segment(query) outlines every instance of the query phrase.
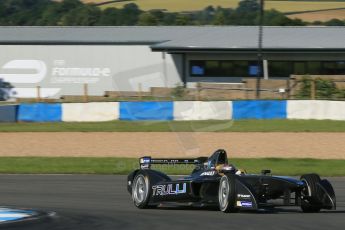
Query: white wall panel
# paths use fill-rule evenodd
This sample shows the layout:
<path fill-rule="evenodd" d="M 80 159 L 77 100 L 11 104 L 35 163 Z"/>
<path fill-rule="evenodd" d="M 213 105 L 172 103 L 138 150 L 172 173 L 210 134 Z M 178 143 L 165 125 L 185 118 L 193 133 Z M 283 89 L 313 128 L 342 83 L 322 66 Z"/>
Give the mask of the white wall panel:
<path fill-rule="evenodd" d="M 226 101 L 213 102 L 193 101 L 178 101 L 174 103 L 174 120 L 228 120 L 232 119 L 232 102 Z"/>
<path fill-rule="evenodd" d="M 309 100 L 295 101 L 291 100 L 287 102 L 287 119 L 315 119 L 320 120 L 324 119 L 337 120 L 345 120 L 345 102 L 339 101 L 329 101 L 313 100 Z"/>
<path fill-rule="evenodd" d="M 96 103 L 66 103 L 62 104 L 62 121 L 67 122 L 93 122 L 106 121 L 119 120 L 119 102 L 98 102 Z"/>

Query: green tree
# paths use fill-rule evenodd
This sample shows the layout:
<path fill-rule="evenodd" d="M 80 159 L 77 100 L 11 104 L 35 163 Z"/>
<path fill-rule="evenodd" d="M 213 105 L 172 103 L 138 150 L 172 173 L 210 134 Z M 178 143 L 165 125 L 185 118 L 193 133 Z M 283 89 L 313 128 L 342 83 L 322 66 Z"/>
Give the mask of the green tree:
<path fill-rule="evenodd" d="M 99 19 L 101 14 L 101 10 L 97 7 L 93 5 L 84 5 L 82 6 L 74 9 L 70 11 L 62 17 L 61 24 L 64 26 L 91 26 L 96 25 Z"/>
<path fill-rule="evenodd" d="M 260 8 L 259 0 L 243 0 L 241 1 L 240 1 L 238 6 L 236 10 L 237 11 L 243 13 L 259 12 Z"/>
<path fill-rule="evenodd" d="M 35 25 L 35 23 L 40 17 L 46 6 L 51 3 L 49 0 L 36 0 L 38 1 L 32 0 L 3 0 L 1 8 L 1 17 L 0 21 L 2 25 L 11 25 L 16 26 Z"/>
<path fill-rule="evenodd" d="M 198 22 L 198 24 L 204 25 L 207 24 L 212 24 L 210 23 L 214 20 L 214 16 L 216 11 L 213 6 L 209 6 L 200 12 L 197 12 L 193 13 L 193 16 L 194 20 Z"/>
<path fill-rule="evenodd" d="M 136 4 L 132 3 L 128 4 L 126 4 L 121 11 L 121 25 L 129 25 L 127 26 L 133 25 L 137 25 L 138 23 L 139 16 L 142 12 Z"/>
<path fill-rule="evenodd" d="M 316 94 L 317 98 L 324 99 L 329 99 L 334 97 L 338 92 L 336 85 L 333 81 L 326 79 L 317 79 L 315 83 L 316 85 Z"/>
<path fill-rule="evenodd" d="M 311 25 L 323 25 L 323 22 L 318 20 L 313 22 L 312 21 Z"/>
<path fill-rule="evenodd" d="M 153 26 L 158 24 L 158 20 L 157 19 L 152 13 L 148 12 L 143 12 L 145 13 L 142 13 L 139 17 L 138 25 L 141 26 Z"/>
<path fill-rule="evenodd" d="M 182 25 L 180 26 L 186 25 L 190 25 L 191 23 L 191 22 L 190 18 L 186 15 L 184 15 L 178 14 L 176 18 L 175 24 L 178 25 Z"/>
<path fill-rule="evenodd" d="M 345 25 L 345 21 L 342 21 L 338 19 L 332 19 L 324 23 L 326 26 L 343 26 Z"/>
<path fill-rule="evenodd" d="M 175 25 L 176 17 L 176 13 L 166 13 L 164 14 L 163 25 Z"/>
<path fill-rule="evenodd" d="M 315 95 L 317 99 L 327 99 L 340 98 L 345 95 L 343 95 L 343 90 L 338 90 L 335 83 L 330 80 L 326 79 L 323 79 L 319 78 L 313 79 L 308 76 L 304 76 L 301 81 L 301 85 L 299 90 L 297 93 L 296 97 L 302 99 L 306 98 L 307 99 L 311 98 L 311 87 L 312 81 L 316 82 L 315 83 Z"/>
<path fill-rule="evenodd" d="M 225 25 L 226 23 L 226 19 L 225 15 L 223 11 L 217 11 L 215 15 L 214 14 L 214 18 L 212 24 L 217 25 Z"/>
<path fill-rule="evenodd" d="M 270 11 L 265 11 L 264 18 L 264 25 L 271 26 L 303 26 L 307 24 L 302 21 L 303 20 L 297 19 L 291 19 L 287 17 L 282 13 L 278 11 L 274 10 L 268 10 Z M 257 17 L 257 21 L 259 20 Z"/>
<path fill-rule="evenodd" d="M 107 9 L 103 10 L 101 14 L 98 22 L 97 25 L 108 26 L 117 26 L 121 25 L 121 18 L 120 20 L 121 14 L 121 10 L 115 9 L 117 8 L 105 8 Z"/>
<path fill-rule="evenodd" d="M 257 25 L 260 7 L 259 0 L 241 0 L 237 9 L 232 9 L 209 6 L 203 10 L 198 12 L 182 13 L 172 13 L 159 10 L 154 10 L 144 13 L 135 3 L 126 4 L 122 9 L 111 8 L 107 8 L 103 10 L 95 5 L 89 4 L 85 4 L 79 0 L 64 0 L 60 1 L 44 0 L 0 0 L 0 25 L 9 26 L 34 25 L 49 25 L 53 26 L 60 25 L 105 25 L 109 26 L 114 25 L 118 26 L 147 25 L 207 25 L 211 24 L 218 25 Z M 265 11 L 264 24 L 274 26 L 298 26 L 311 25 L 344 26 L 345 21 L 334 19 L 326 22 L 316 21 L 312 23 L 308 23 L 298 19 L 291 19 L 282 13 L 275 10 Z"/>
<path fill-rule="evenodd" d="M 42 14 L 41 18 L 40 18 L 36 24 L 46 26 L 44 25 L 51 26 L 64 25 L 63 18 L 64 17 L 72 11 L 73 11 L 78 8 L 83 7 L 83 3 L 78 0 L 64 0 L 61 2 L 55 2 L 51 1 L 51 2 L 46 8 Z"/>

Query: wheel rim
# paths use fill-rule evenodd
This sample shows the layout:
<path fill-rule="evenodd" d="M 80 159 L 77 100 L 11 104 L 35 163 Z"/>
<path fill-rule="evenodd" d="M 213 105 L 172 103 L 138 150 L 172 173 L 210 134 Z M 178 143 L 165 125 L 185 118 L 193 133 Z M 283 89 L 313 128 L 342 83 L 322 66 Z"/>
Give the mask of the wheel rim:
<path fill-rule="evenodd" d="M 146 198 L 147 194 L 147 184 L 145 179 L 144 176 L 140 175 L 139 175 L 136 180 L 133 189 L 133 199 L 136 204 L 140 204 L 144 202 Z"/>
<path fill-rule="evenodd" d="M 230 186 L 226 177 L 223 177 L 220 182 L 219 193 L 219 205 L 221 210 L 225 210 L 226 209 L 228 204 L 228 200 L 230 188 Z"/>
<path fill-rule="evenodd" d="M 306 180 L 304 179 L 300 180 L 305 182 L 304 183 L 307 185 L 307 189 L 308 193 L 307 196 L 311 196 L 312 194 L 311 195 L 311 190 L 310 186 Z"/>

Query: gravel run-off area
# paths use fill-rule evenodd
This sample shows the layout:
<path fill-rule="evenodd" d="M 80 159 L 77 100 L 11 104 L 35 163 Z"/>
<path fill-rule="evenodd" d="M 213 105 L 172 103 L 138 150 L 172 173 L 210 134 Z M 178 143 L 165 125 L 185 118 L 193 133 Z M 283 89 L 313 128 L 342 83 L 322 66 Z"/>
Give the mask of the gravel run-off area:
<path fill-rule="evenodd" d="M 250 132 L 246 133 L 236 132 L 145 132 L 87 132 L 83 133 L 73 132 L 42 132 L 36 133 L 25 132 L 21 133 L 0 133 L 0 156 L 81 156 L 108 157 L 136 157 L 148 155 L 155 157 L 186 157 L 207 156 L 215 150 L 221 148 L 227 150 L 229 157 L 240 158 L 270 157 L 287 158 L 309 158 L 332 159 L 345 159 L 345 133 L 305 133 L 301 132 L 295 133 L 284 133 L 276 132 L 268 133 Z"/>

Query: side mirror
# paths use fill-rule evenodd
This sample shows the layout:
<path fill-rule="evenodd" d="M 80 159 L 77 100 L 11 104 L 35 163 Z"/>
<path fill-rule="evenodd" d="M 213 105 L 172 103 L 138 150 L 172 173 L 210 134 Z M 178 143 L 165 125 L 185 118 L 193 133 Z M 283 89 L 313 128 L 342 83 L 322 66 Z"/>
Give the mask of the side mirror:
<path fill-rule="evenodd" d="M 265 169 L 261 171 L 262 176 L 263 175 L 266 175 L 271 173 L 271 170 L 267 169 Z"/>

